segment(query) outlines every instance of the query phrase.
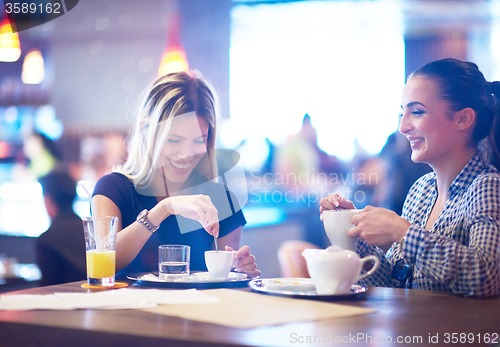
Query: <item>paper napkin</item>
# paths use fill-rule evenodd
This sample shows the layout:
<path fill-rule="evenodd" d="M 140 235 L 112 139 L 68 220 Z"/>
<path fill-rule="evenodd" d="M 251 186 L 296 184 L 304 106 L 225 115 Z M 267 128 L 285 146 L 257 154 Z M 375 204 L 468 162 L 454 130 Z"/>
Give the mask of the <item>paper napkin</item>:
<path fill-rule="evenodd" d="M 177 305 L 221 303 L 220 299 L 202 292 L 195 289 L 181 290 L 134 289 L 126 288 L 125 289 L 113 290 L 95 293 L 56 293 L 49 295 L 0 295 L 0 310 L 33 310 L 37 309 L 60 310 L 83 309 L 131 309 L 156 307 L 158 305 Z"/>

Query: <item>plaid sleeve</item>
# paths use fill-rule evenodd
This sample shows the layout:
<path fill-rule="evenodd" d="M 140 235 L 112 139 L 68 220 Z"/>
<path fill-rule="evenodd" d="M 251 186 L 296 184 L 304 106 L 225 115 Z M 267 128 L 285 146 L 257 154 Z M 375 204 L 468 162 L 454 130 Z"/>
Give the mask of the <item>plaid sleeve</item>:
<path fill-rule="evenodd" d="M 373 255 L 377 256 L 381 262 L 380 268 L 371 275 L 359 281 L 360 285 L 368 286 L 399 287 L 400 283 L 392 277 L 392 270 L 395 263 L 403 257 L 401 251 L 399 243 L 394 243 L 390 250 L 385 253 L 378 247 L 373 245 L 369 245 L 365 240 L 358 240 L 356 247 L 356 252 L 362 257 Z M 419 213 L 424 213 L 418 210 L 423 208 L 417 204 L 422 201 L 421 196 L 428 191 L 428 181 L 434 178 L 433 173 L 422 176 L 413 186 L 412 186 L 407 197 L 404 205 L 402 217 L 413 223 L 415 218 L 409 218 L 408 215 L 413 216 Z"/>
<path fill-rule="evenodd" d="M 391 275 L 393 263 L 391 261 L 391 257 L 386 257 L 385 253 L 378 247 L 369 244 L 364 240 L 358 240 L 356 246 L 356 252 L 363 258 L 369 255 L 374 255 L 380 259 L 380 267 L 371 275 L 357 282 L 361 285 L 368 286 L 395 287 L 399 284 L 394 280 Z"/>
<path fill-rule="evenodd" d="M 476 179 L 462 199 L 462 210 L 457 213 L 464 213 L 464 224 L 460 226 L 468 231 L 468 240 L 463 240 L 459 242 L 452 237 L 429 232 L 417 225 L 412 225 L 409 229 L 403 249 L 405 260 L 414 264 L 423 277 L 429 278 L 439 286 L 445 286 L 455 293 L 468 296 L 492 296 L 500 293 L 499 257 L 500 235 L 500 180 L 498 175 L 487 175 Z"/>

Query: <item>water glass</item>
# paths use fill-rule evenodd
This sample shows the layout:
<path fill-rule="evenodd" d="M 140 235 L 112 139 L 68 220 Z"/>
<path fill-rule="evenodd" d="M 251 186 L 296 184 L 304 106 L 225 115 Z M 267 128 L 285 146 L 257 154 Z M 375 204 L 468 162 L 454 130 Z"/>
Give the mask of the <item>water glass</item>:
<path fill-rule="evenodd" d="M 189 277 L 190 271 L 190 246 L 184 245 L 159 245 L 159 278 L 168 281 L 180 281 L 185 280 Z"/>

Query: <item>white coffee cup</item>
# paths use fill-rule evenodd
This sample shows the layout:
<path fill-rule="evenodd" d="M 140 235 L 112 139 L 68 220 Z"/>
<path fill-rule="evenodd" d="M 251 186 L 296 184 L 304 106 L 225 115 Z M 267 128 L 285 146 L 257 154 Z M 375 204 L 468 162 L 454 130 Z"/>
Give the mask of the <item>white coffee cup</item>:
<path fill-rule="evenodd" d="M 351 222 L 352 217 L 360 211 L 356 209 L 344 209 L 342 210 L 327 210 L 323 211 L 323 222 L 326 233 L 332 245 L 340 246 L 343 249 L 350 250 L 354 250 L 357 238 L 351 238 L 347 235 L 348 231 L 355 226 Z"/>
<path fill-rule="evenodd" d="M 208 271 L 211 278 L 227 278 L 233 265 L 235 251 L 205 251 L 205 260 Z"/>
<path fill-rule="evenodd" d="M 302 254 L 306 260 L 308 271 L 315 285 L 317 294 L 322 295 L 341 295 L 350 293 L 352 284 L 367 276 L 371 275 L 380 266 L 380 260 L 376 256 L 371 255 L 361 259 L 358 254 L 352 251 L 344 250 L 337 246 L 330 246 L 327 250 L 311 249 L 304 250 Z M 363 265 L 367 261 L 373 261 L 374 264 L 370 270 L 363 274 L 361 272 Z"/>

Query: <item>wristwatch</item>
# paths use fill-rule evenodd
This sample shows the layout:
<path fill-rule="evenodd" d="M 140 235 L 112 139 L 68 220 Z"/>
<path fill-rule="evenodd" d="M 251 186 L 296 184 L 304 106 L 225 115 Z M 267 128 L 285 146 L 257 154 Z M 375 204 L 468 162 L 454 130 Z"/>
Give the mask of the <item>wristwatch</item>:
<path fill-rule="evenodd" d="M 149 212 L 147 209 L 144 209 L 144 210 L 140 212 L 136 219 L 137 221 L 138 222 L 142 224 L 152 233 L 154 233 L 159 227 L 160 226 L 155 226 L 149 221 L 147 217 Z"/>

